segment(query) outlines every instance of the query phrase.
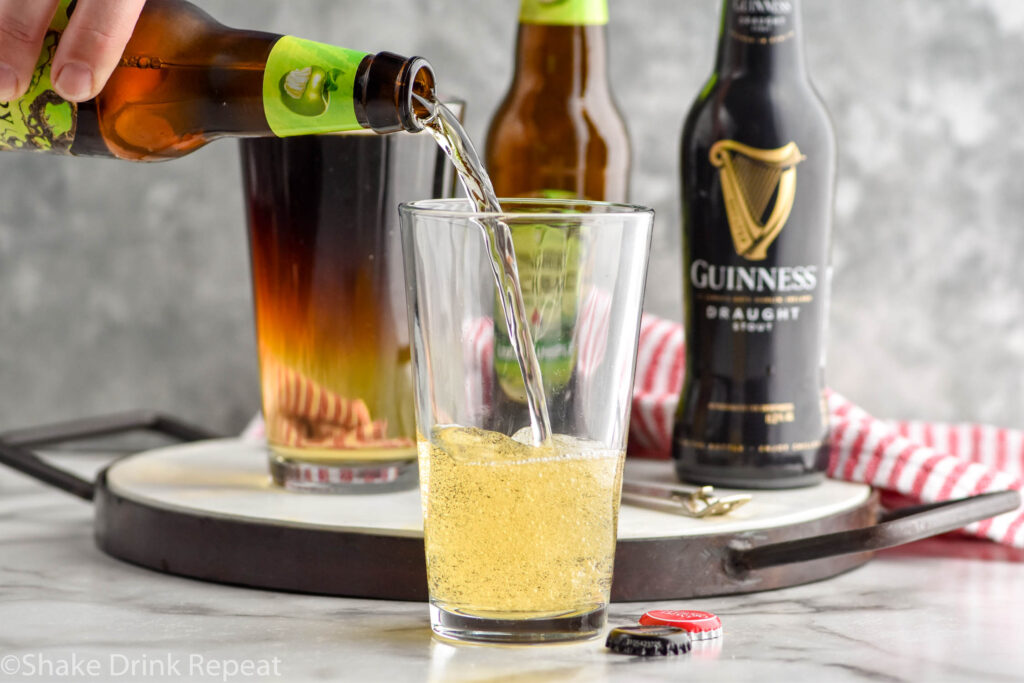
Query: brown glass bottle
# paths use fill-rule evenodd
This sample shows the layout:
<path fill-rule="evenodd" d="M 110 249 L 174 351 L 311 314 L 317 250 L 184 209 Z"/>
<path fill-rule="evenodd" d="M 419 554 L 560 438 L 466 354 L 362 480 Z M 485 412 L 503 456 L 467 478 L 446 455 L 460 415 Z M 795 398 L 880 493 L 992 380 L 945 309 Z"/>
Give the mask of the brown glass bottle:
<path fill-rule="evenodd" d="M 536 0 L 522 0 L 513 82 L 492 120 L 486 142 L 485 163 L 498 197 L 534 197 L 548 195 L 623 202 L 627 199 L 630 164 L 630 148 L 626 127 L 610 92 L 606 40 L 607 0 L 569 0 L 553 5 Z"/>
<path fill-rule="evenodd" d="M 828 427 L 823 378 L 830 275 L 829 260 L 836 156 L 835 139 L 826 109 L 809 79 L 805 65 L 799 0 L 724 0 L 716 70 L 694 104 L 685 122 L 682 142 L 683 268 L 686 339 L 686 376 L 675 424 L 673 455 L 679 477 L 692 482 L 746 488 L 782 488 L 811 485 L 822 480 L 828 460 Z"/>
<path fill-rule="evenodd" d="M 44 43 L 43 57 L 27 96 L 4 105 L 0 119 L 11 118 L 10 127 L 0 122 L 0 149 L 25 149 L 146 161 L 178 158 L 222 136 L 265 137 L 369 128 L 379 132 L 422 129 L 418 118 L 429 115 L 412 94 L 433 100 L 434 76 L 428 63 L 420 58 L 405 58 L 389 53 L 365 54 L 269 33 L 227 28 L 186 0 L 148 0 L 120 63 L 98 97 L 79 105 L 64 102 L 49 87 L 49 64 L 75 1 L 63 0 Z M 284 69 L 283 75 L 269 82 L 271 69 Z M 280 112 L 272 122 L 272 103 Z"/>
<path fill-rule="evenodd" d="M 627 131 L 610 91 L 606 44 L 607 0 L 564 0 L 555 4 L 544 0 L 521 0 L 514 75 L 508 92 L 491 121 L 485 147 L 485 164 L 498 197 L 578 198 L 625 202 L 628 190 L 630 152 Z M 553 422 L 565 421 L 561 412 L 573 402 L 560 400 L 573 392 L 575 362 L 578 354 L 572 334 L 578 310 L 561 293 L 575 289 L 580 259 L 585 258 L 586 246 L 581 236 L 550 226 L 518 225 L 511 229 L 524 300 L 548 400 L 547 405 Z M 529 424 L 524 384 L 500 309 L 496 306 L 494 318 L 494 396 L 497 412 L 519 425 Z"/>

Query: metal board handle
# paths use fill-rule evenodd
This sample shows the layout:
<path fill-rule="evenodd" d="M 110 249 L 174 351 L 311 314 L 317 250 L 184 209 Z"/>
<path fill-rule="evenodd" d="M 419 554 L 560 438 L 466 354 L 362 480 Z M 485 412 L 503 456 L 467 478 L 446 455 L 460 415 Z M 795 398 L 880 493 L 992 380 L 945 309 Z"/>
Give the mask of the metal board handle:
<path fill-rule="evenodd" d="M 6 432 L 0 435 L 0 462 L 37 480 L 88 501 L 92 501 L 95 493 L 95 483 L 45 461 L 28 448 L 88 438 L 111 435 L 134 431 L 148 431 L 164 435 L 183 442 L 214 438 L 216 434 L 169 416 L 149 411 L 137 411 L 77 420 Z"/>
<path fill-rule="evenodd" d="M 731 546 L 725 561 L 727 572 L 732 575 L 742 575 L 753 570 L 831 557 L 885 549 L 958 529 L 968 524 L 1014 510 L 1021 505 L 1020 492 L 1013 490 L 981 494 L 965 498 L 897 509 L 882 516 L 882 521 L 869 527 L 750 548 Z"/>
<path fill-rule="evenodd" d="M 95 484 L 68 471 L 54 466 L 44 461 L 34 453 L 24 448 L 10 444 L 0 439 L 0 462 L 37 480 L 88 501 L 93 499 L 95 491 Z"/>

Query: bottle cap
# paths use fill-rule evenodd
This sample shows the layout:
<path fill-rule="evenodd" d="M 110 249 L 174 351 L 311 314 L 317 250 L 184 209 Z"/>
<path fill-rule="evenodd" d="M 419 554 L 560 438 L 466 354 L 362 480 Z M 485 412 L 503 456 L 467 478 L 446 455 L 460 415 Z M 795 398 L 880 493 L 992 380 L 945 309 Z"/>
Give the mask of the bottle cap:
<path fill-rule="evenodd" d="M 640 625 L 615 628 L 610 632 L 606 641 L 606 646 L 614 652 L 622 654 L 644 656 L 660 656 L 684 654 L 691 650 L 691 637 L 685 630 L 671 626 L 657 625 Z"/>
<path fill-rule="evenodd" d="M 640 618 L 639 623 L 643 625 L 663 625 L 676 627 L 687 631 L 694 640 L 702 640 L 716 638 L 722 635 L 722 625 L 718 616 L 708 612 L 692 610 L 652 610 L 647 612 Z"/>

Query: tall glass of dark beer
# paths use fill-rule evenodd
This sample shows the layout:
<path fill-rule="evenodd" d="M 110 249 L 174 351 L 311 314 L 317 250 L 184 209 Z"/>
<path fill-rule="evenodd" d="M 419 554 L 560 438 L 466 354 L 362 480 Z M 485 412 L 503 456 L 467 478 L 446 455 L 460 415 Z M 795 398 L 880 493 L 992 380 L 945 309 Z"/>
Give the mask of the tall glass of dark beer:
<path fill-rule="evenodd" d="M 384 491 L 416 485 L 416 442 L 410 354 L 397 206 L 401 201 L 451 196 L 454 178 L 433 140 L 428 135 L 358 133 L 278 139 L 247 139 L 240 142 L 249 233 L 263 412 L 266 423 L 270 469 L 274 482 L 289 489 L 327 492 Z"/>

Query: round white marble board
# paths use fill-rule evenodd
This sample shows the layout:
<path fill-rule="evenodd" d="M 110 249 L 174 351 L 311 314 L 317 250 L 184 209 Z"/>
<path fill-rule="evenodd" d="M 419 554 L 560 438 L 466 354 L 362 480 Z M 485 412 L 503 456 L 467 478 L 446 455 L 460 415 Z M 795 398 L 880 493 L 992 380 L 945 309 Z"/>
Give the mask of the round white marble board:
<path fill-rule="evenodd" d="M 398 536 L 422 536 L 419 489 L 393 493 L 358 495 L 325 495 L 291 492 L 279 488 L 269 480 L 265 446 L 236 439 L 222 439 L 164 447 L 126 458 L 109 467 L 106 484 L 113 493 L 141 504 L 203 516 L 229 518 L 267 524 L 331 529 Z M 861 506 L 870 494 L 870 486 L 828 480 L 816 487 L 784 491 L 753 491 L 753 501 L 728 516 L 697 520 L 674 514 L 623 504 L 619 522 L 619 539 L 641 539 L 739 532 L 802 523 Z M 669 462 L 627 459 L 626 477 L 633 480 L 676 484 Z M 720 489 L 721 496 L 735 491 Z"/>

